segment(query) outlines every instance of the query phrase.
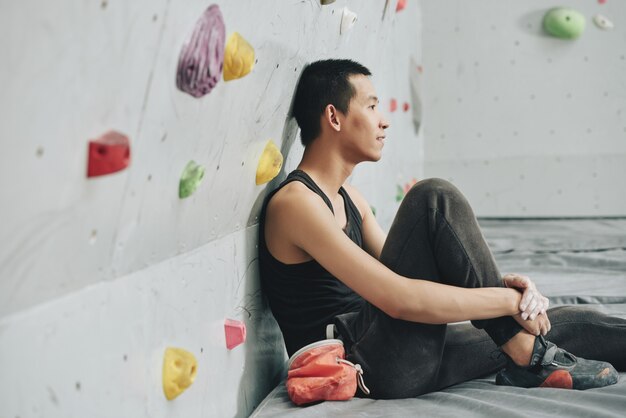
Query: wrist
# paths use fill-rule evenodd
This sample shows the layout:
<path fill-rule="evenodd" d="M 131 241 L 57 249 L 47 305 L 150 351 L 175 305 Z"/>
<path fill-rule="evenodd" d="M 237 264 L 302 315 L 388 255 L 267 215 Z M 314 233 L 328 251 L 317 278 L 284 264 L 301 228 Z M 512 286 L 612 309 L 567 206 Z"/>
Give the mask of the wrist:
<path fill-rule="evenodd" d="M 509 302 L 510 314 L 511 316 L 516 315 L 521 313 L 520 309 L 519 308 L 523 294 L 518 291 L 514 289 L 505 289 L 508 291 L 509 295 Z"/>

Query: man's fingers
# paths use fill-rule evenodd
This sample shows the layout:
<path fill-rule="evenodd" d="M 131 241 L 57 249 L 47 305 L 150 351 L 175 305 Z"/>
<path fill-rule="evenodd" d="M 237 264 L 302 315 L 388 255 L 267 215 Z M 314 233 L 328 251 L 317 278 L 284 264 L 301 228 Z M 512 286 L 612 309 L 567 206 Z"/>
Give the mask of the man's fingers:
<path fill-rule="evenodd" d="M 534 294 L 530 291 L 527 290 L 523 292 L 522 298 L 520 302 L 520 310 L 525 311 L 534 297 Z"/>
<path fill-rule="evenodd" d="M 521 310 L 527 313 L 530 313 L 531 309 L 531 305 L 533 302 L 536 304 L 535 296 L 534 292 L 526 290 L 523 294 L 520 304 L 520 310 Z"/>
<path fill-rule="evenodd" d="M 538 314 L 538 312 L 541 310 L 536 308 L 538 308 L 537 298 L 533 298 L 528 307 L 526 311 L 528 315 L 530 320 L 534 320 Z"/>
<path fill-rule="evenodd" d="M 546 313 L 549 306 L 549 300 L 546 298 L 542 296 L 539 297 L 540 302 L 538 305 L 538 307 L 540 311 L 541 314 L 545 314 Z"/>

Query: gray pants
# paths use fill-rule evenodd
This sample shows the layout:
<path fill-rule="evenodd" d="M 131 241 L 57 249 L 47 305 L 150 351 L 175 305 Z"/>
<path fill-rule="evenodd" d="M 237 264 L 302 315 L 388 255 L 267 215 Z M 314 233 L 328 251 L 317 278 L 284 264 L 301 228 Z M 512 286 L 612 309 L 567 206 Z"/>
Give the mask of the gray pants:
<path fill-rule="evenodd" d="M 494 372 L 503 366 L 505 359 L 499 353 L 498 348 L 521 330 L 521 326 L 512 317 L 506 317 L 449 325 L 431 325 L 394 319 L 367 302 L 362 311 L 336 317 L 336 327 L 346 347 L 347 359 L 363 366 L 366 382 L 371 391 L 370 397 L 379 399 L 413 397 Z M 503 286 L 500 273 L 467 200 L 452 184 L 440 179 L 429 179 L 417 183 L 405 196 L 390 230 L 381 255 L 381 262 L 399 274 L 467 288 Z M 626 320 L 608 316 L 592 310 L 573 307 L 561 307 L 548 310 L 552 328 L 546 338 L 578 356 L 611 362 L 619 370 L 626 370 Z"/>

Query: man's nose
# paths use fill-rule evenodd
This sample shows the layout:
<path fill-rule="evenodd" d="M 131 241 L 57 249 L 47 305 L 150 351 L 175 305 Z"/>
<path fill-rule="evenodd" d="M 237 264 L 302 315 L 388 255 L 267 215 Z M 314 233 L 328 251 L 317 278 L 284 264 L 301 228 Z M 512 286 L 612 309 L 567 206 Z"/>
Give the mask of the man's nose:
<path fill-rule="evenodd" d="M 382 129 L 387 129 L 390 125 L 390 124 L 383 116 L 381 119 L 380 125 Z"/>

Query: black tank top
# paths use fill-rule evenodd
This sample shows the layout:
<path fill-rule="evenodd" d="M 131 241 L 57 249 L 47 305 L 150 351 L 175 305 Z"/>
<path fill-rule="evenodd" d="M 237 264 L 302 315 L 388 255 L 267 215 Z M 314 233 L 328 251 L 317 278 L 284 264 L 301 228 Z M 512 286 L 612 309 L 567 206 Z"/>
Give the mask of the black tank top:
<path fill-rule="evenodd" d="M 265 200 L 261 212 L 259 227 L 259 258 L 262 287 L 267 297 L 273 314 L 281 329 L 289 356 L 305 345 L 325 338 L 326 325 L 332 323 L 335 316 L 344 313 L 358 311 L 364 303 L 363 299 L 326 270 L 315 260 L 294 264 L 285 264 L 273 257 L 267 248 L 264 236 L 264 223 L 267 204 L 273 195 L 285 185 L 293 181 L 299 181 L 321 197 L 332 212 L 332 204 L 326 195 L 306 173 L 300 170 L 294 170 Z M 338 190 L 343 199 L 347 220 L 345 233 L 354 242 L 362 248 L 362 220 L 358 210 L 343 187 Z"/>

